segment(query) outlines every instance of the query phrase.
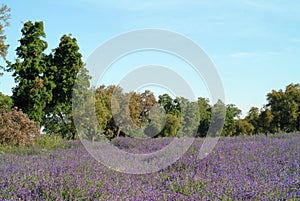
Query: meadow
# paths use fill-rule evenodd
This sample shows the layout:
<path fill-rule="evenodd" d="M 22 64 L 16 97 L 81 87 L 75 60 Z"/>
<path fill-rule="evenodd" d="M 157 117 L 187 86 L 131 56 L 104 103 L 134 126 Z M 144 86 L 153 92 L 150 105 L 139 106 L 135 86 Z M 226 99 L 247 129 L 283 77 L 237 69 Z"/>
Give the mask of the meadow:
<path fill-rule="evenodd" d="M 203 159 L 198 159 L 197 154 L 203 142 L 202 138 L 197 138 L 187 152 L 174 164 L 158 172 L 138 175 L 128 174 L 115 171 L 103 165 L 91 157 L 79 141 L 75 142 L 69 142 L 64 146 L 45 148 L 41 143 L 39 147 L 25 149 L 23 148 L 0 149 L 0 200 L 300 200 L 300 133 L 286 134 L 230 137 L 221 137 L 213 152 Z M 112 141 L 116 147 L 133 152 L 145 153 L 160 149 L 170 142 L 170 138 L 148 139 L 144 140 L 121 137 Z"/>

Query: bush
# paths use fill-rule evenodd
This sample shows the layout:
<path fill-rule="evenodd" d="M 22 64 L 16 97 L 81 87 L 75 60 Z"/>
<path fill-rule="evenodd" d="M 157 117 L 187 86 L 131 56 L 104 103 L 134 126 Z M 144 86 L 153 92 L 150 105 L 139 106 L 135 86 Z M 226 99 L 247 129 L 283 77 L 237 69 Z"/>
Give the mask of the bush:
<path fill-rule="evenodd" d="M 6 145 L 23 146 L 29 146 L 34 145 L 34 138 L 40 135 L 40 130 L 38 125 L 34 121 L 30 120 L 28 116 L 21 111 L 16 108 L 12 108 L 10 112 L 7 106 L 3 106 L 0 110 L 0 144 Z"/>

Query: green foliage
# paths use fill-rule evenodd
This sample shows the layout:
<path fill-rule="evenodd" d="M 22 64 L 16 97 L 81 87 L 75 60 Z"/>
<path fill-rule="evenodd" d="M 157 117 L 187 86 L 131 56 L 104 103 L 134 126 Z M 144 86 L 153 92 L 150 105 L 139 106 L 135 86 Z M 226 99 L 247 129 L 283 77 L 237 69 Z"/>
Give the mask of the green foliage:
<path fill-rule="evenodd" d="M 6 7 L 8 6 L 4 4 L 3 3 L 0 9 L 0 57 L 5 58 L 7 54 L 7 50 L 9 46 L 9 45 L 5 43 L 6 37 L 4 30 L 5 27 L 9 26 L 9 24 L 8 20 L 10 17 L 10 8 Z"/>
<path fill-rule="evenodd" d="M 179 193 L 186 196 L 193 194 L 195 194 L 202 190 L 205 186 L 205 184 L 203 181 L 197 180 L 190 180 L 186 179 L 182 181 L 178 181 L 178 178 L 176 181 L 170 182 L 170 189 L 175 192 Z"/>
<path fill-rule="evenodd" d="M 35 146 L 41 148 L 49 150 L 54 150 L 66 148 L 70 147 L 67 143 L 65 139 L 64 139 L 59 135 L 50 135 L 42 134 L 35 138 Z"/>
<path fill-rule="evenodd" d="M 151 111 L 149 117 L 149 124 L 145 127 L 144 132 L 148 137 L 154 137 L 159 135 L 163 130 L 167 122 L 167 118 L 168 118 L 163 109 L 156 104 L 156 105 L 151 108 Z M 176 124 L 175 126 L 175 130 L 177 130 Z M 176 118 L 179 120 L 179 119 L 177 116 Z"/>
<path fill-rule="evenodd" d="M 60 40 L 59 46 L 53 50 L 53 55 L 50 55 L 50 66 L 46 69 L 45 74 L 48 75 L 49 79 L 55 83 L 55 86 L 52 90 L 53 97 L 51 101 L 45 109 L 46 114 L 44 120 L 45 128 L 48 133 L 61 133 L 63 137 L 75 139 L 76 135 L 76 131 L 73 120 L 72 111 L 72 97 L 74 85 L 78 74 L 80 73 L 81 76 L 89 79 L 88 73 L 86 69 L 84 69 L 82 58 L 82 56 L 79 52 L 79 47 L 75 38 L 70 37 L 72 36 L 63 35 Z M 89 81 L 80 83 L 81 87 L 89 88 Z"/>
<path fill-rule="evenodd" d="M 180 127 L 180 118 L 177 116 L 173 114 L 167 114 L 166 117 L 166 122 L 163 132 L 162 131 L 162 136 L 176 136 L 178 131 Z"/>
<path fill-rule="evenodd" d="M 111 110 L 113 117 L 114 118 L 110 121 L 111 125 L 111 129 L 113 128 L 116 132 L 116 136 L 119 137 L 121 132 L 128 134 L 132 128 L 133 124 L 131 124 L 130 111 L 129 106 L 130 94 L 126 93 L 124 93 L 121 87 L 116 87 L 114 90 L 113 95 L 111 101 Z"/>
<path fill-rule="evenodd" d="M 24 156 L 27 155 L 33 155 L 45 153 L 49 153 L 49 151 L 63 149 L 75 148 L 80 146 L 80 145 L 77 141 L 71 142 L 66 140 L 61 137 L 62 136 L 56 135 L 47 135 L 43 134 L 38 136 L 34 139 L 34 145 L 32 146 L 22 146 L 6 145 L 0 144 L 0 154 L 3 153 L 9 153 L 11 154 Z"/>
<path fill-rule="evenodd" d="M 147 90 L 143 93 L 129 92 L 123 92 L 122 87 L 112 85 L 107 87 L 103 85 L 95 90 L 95 110 L 98 121 L 103 134 L 109 138 L 117 137 L 121 135 L 125 135 L 135 137 L 142 137 L 151 136 L 155 135 L 161 131 L 163 127 L 162 125 L 165 120 L 164 115 L 160 108 L 157 105 L 155 97 L 151 91 Z"/>
<path fill-rule="evenodd" d="M 259 127 L 259 123 L 260 113 L 259 108 L 255 107 L 251 107 L 251 108 L 248 113 L 246 117 L 245 118 L 246 121 L 253 126 L 254 130 L 253 129 L 252 134 L 258 134 L 260 132 Z"/>
<path fill-rule="evenodd" d="M 22 37 L 20 40 L 20 46 L 16 49 L 17 53 L 17 58 L 14 64 L 10 64 L 9 66 L 13 73 L 17 86 L 13 89 L 13 93 L 12 98 L 15 106 L 22 109 L 22 111 L 28 114 L 29 118 L 35 121 L 40 123 L 42 119 L 46 105 L 52 98 L 52 94 L 48 87 L 53 85 L 44 75 L 45 70 L 47 66 L 45 61 L 43 52 L 47 47 L 47 42 L 41 39 L 46 37 L 44 31 L 43 22 L 37 22 L 33 23 L 29 21 L 24 24 L 22 31 Z"/>
<path fill-rule="evenodd" d="M 236 135 L 235 130 L 235 124 L 236 120 L 240 117 L 242 111 L 233 104 L 229 104 L 227 105 L 226 106 L 226 116 L 225 120 L 224 127 L 222 135 L 227 136 L 231 136 Z"/>
<path fill-rule="evenodd" d="M 95 104 L 94 89 L 89 89 L 90 82 L 89 84 L 90 77 L 86 68 L 81 68 L 78 74 L 73 90 L 72 109 L 73 107 L 72 113 L 68 113 L 72 121 L 68 124 L 73 127 L 69 131 L 72 132 L 72 139 L 74 139 L 77 131 L 79 137 L 86 137 L 90 139 L 94 138 L 99 131 L 98 127 L 99 127 L 95 114 L 94 106 Z M 76 130 L 75 125 L 78 125 Z"/>
<path fill-rule="evenodd" d="M 199 120 L 199 112 L 198 103 L 196 102 L 189 101 L 188 99 L 181 97 L 177 99 L 179 100 L 179 101 L 181 116 L 180 114 L 181 120 L 181 126 L 178 133 L 178 136 L 187 136 L 191 137 L 196 136 L 197 130 L 198 130 Z"/>
<path fill-rule="evenodd" d="M 255 129 L 253 125 L 246 120 L 242 119 L 240 119 L 235 122 L 236 131 L 235 129 L 235 135 L 240 135 L 245 134 L 252 135 L 254 130 Z"/>
<path fill-rule="evenodd" d="M 0 92 L 0 108 L 6 105 L 9 110 L 13 105 L 13 102 L 11 98 L 10 97 L 10 96 L 5 95 Z"/>
<path fill-rule="evenodd" d="M 272 126 L 273 118 L 274 118 L 272 114 L 271 110 L 270 110 L 267 108 L 263 108 L 260 114 L 259 119 L 259 132 L 262 133 L 268 133 L 273 131 L 274 127 Z"/>
<path fill-rule="evenodd" d="M 145 90 L 144 92 L 140 94 L 139 103 L 141 111 L 139 118 L 142 126 L 145 126 L 151 121 L 149 117 L 151 110 L 157 103 L 157 102 L 153 93 L 149 90 Z"/>
<path fill-rule="evenodd" d="M 285 91 L 281 90 L 278 91 L 274 90 L 267 94 L 267 102 L 268 100 L 267 108 L 271 111 L 272 117 L 271 126 L 269 129 L 270 132 L 277 132 L 281 131 L 286 132 L 292 132 L 296 131 L 300 129 L 300 84 L 291 84 L 286 87 Z"/>
<path fill-rule="evenodd" d="M 211 116 L 212 108 L 209 104 L 209 100 L 204 98 L 199 97 L 197 103 L 198 103 L 199 115 L 199 123 L 198 127 L 197 136 L 201 137 L 205 137 L 208 131 L 210 124 L 211 120 Z"/>
<path fill-rule="evenodd" d="M 172 114 L 176 116 L 180 116 L 180 106 L 178 98 L 176 98 L 173 100 L 168 94 L 164 94 L 159 96 L 158 104 L 162 106 L 167 114 Z"/>
<path fill-rule="evenodd" d="M 22 37 L 20 40 L 20 45 L 17 49 L 17 58 L 15 63 L 9 63 L 9 70 L 13 71 L 13 75 L 18 85 L 14 88 L 12 97 L 15 106 L 20 108 L 34 121 L 42 124 L 46 128 L 43 130 L 50 134 L 60 134 L 65 138 L 75 139 L 76 135 L 76 131 L 73 120 L 72 111 L 72 95 L 77 73 L 88 79 L 79 84 L 88 89 L 90 79 L 82 61 L 82 56 L 79 52 L 79 47 L 75 38 L 65 35 L 62 36 L 58 47 L 53 50 L 52 54 L 48 55 L 43 54 L 47 47 L 47 42 L 42 39 L 47 35 L 44 32 L 43 22 L 34 22 L 29 21 L 24 24 L 22 31 Z"/>
<path fill-rule="evenodd" d="M 95 94 L 95 110 L 97 118 L 98 121 L 101 129 L 104 130 L 108 125 L 109 121 L 112 117 L 111 108 L 111 98 L 112 94 L 110 93 L 112 86 L 111 86 L 107 88 L 103 85 L 96 89 Z"/>
<path fill-rule="evenodd" d="M 181 122 L 181 112 L 179 100 L 180 99 L 176 98 L 173 100 L 168 94 L 164 94 L 159 96 L 158 105 L 165 111 L 166 115 L 166 119 L 164 127 L 162 131 L 159 135 L 160 136 L 176 136 L 180 128 Z"/>
<path fill-rule="evenodd" d="M 132 122 L 132 123 L 138 127 L 139 127 L 143 126 L 141 125 L 140 116 L 142 113 L 142 109 L 140 99 L 140 94 L 139 94 L 135 92 L 131 92 L 130 95 L 129 105 L 130 115 Z"/>
<path fill-rule="evenodd" d="M 218 100 L 216 104 L 213 105 L 212 109 L 211 118 L 211 122 L 210 127 L 208 131 L 208 135 L 212 137 L 221 135 L 221 134 L 225 120 L 226 114 L 226 107 L 224 103 L 220 100 Z"/>
<path fill-rule="evenodd" d="M 35 146 L 22 146 L 6 145 L 0 144 L 0 154 L 7 153 L 16 155 L 21 156 L 33 155 L 40 154 L 41 152 L 41 150 L 36 148 Z"/>

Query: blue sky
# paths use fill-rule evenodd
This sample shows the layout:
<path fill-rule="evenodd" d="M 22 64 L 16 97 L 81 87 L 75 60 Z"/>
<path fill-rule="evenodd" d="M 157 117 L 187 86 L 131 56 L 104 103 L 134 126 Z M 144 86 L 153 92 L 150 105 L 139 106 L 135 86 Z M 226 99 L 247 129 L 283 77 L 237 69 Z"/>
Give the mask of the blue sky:
<path fill-rule="evenodd" d="M 253 106 L 261 107 L 265 102 L 266 94 L 273 89 L 283 88 L 290 83 L 300 83 L 300 1 L 294 0 L 285 1 L 279 0 L 226 0 L 222 1 L 198 0 L 125 0 L 121 1 L 109 0 L 60 0 L 42 1 L 38 0 L 16 1 L 3 0 L 11 9 L 11 26 L 6 29 L 7 41 L 10 45 L 8 60 L 14 60 L 16 47 L 21 36 L 20 31 L 22 27 L 22 22 L 31 21 L 44 21 L 45 30 L 49 47 L 48 51 L 57 46 L 61 35 L 71 33 L 77 40 L 85 60 L 97 47 L 113 37 L 123 33 L 138 29 L 155 28 L 170 30 L 183 35 L 197 43 L 207 54 L 215 64 L 223 83 L 227 103 L 233 103 L 243 110 L 244 114 Z M 167 55 L 152 53 L 147 55 L 143 54 L 127 58 L 118 62 L 105 77 L 105 82 L 118 82 L 117 78 L 122 76 L 117 69 L 125 65 L 127 69 L 139 65 L 153 63 L 178 66 L 184 64 Z M 14 81 L 7 72 L 0 80 L 0 91 L 6 94 L 11 94 L 11 89 L 14 85 Z M 197 82 L 190 81 L 198 96 L 210 96 L 202 81 Z"/>

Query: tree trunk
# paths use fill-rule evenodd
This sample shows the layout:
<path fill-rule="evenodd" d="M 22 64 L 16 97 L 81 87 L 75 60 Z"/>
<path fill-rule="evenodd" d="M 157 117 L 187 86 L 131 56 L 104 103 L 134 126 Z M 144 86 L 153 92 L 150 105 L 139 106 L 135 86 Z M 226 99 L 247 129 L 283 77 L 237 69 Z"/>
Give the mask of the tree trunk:
<path fill-rule="evenodd" d="M 119 128 L 118 126 L 117 135 L 117 139 L 119 137 L 121 130 L 120 126 Z"/>
<path fill-rule="evenodd" d="M 75 140 L 76 140 L 76 131 L 75 129 L 72 133 L 72 138 L 70 139 Z"/>

